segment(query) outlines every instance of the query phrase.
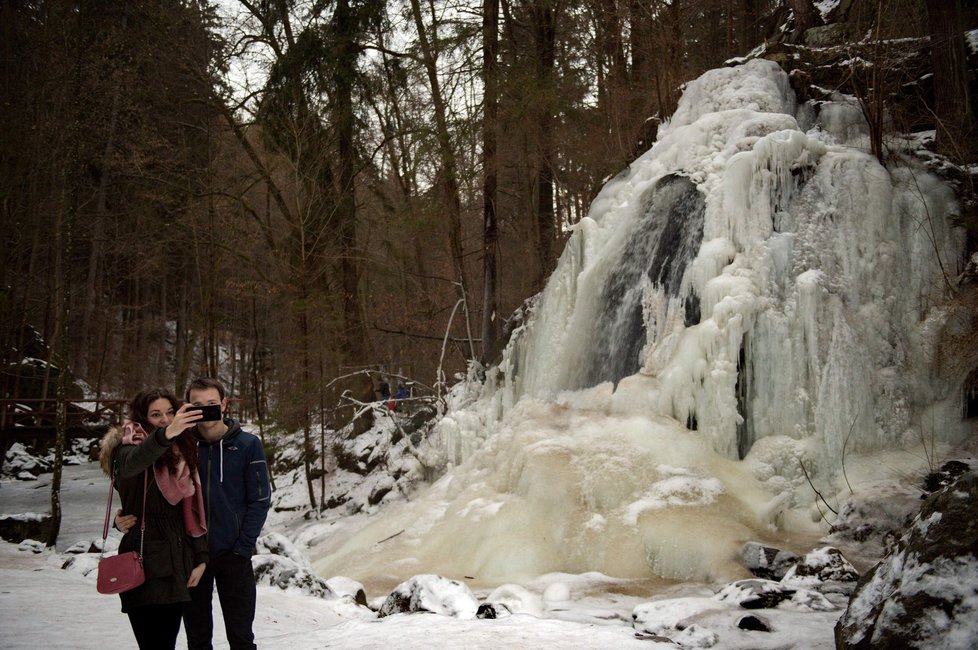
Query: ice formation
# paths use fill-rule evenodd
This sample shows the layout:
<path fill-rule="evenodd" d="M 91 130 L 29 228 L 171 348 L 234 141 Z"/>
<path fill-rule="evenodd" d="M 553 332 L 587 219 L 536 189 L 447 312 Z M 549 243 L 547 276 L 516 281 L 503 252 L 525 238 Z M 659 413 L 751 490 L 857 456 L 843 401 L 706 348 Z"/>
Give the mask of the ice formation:
<path fill-rule="evenodd" d="M 814 509 L 813 487 L 835 496 L 848 454 L 847 482 L 878 479 L 882 471 L 903 472 L 896 454 L 919 441 L 952 445 L 965 436 L 960 387 L 938 376 L 934 361 L 948 284 L 962 262 L 963 236 L 948 225 L 955 198 L 946 186 L 909 161 L 885 167 L 868 154 L 860 117 L 844 99 L 822 106 L 816 120 L 811 106 L 798 107 L 785 73 L 773 62 L 754 60 L 737 67 L 713 70 L 688 85 L 673 119 L 661 128 L 655 145 L 603 188 L 570 238 L 553 276 L 476 399 L 449 414 L 438 427 L 426 462 L 448 468 L 444 477 L 410 502 L 389 508 L 340 548 L 318 550 L 320 573 L 388 572 L 394 578 L 427 571 L 500 583 L 556 571 L 703 580 L 739 576 L 736 551 L 746 539 L 824 531 Z M 890 453 L 883 467 L 872 458 Z"/>

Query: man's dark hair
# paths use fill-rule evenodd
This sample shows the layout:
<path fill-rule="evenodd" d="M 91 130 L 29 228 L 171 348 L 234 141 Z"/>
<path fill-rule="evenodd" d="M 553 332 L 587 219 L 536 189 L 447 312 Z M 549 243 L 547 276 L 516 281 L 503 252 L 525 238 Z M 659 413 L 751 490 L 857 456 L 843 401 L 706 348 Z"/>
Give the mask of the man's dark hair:
<path fill-rule="evenodd" d="M 188 387 L 185 394 L 185 398 L 187 402 L 191 402 L 190 395 L 191 390 L 204 390 L 212 388 L 216 388 L 219 392 L 220 398 L 223 402 L 226 396 L 226 392 L 222 383 L 215 379 L 207 377 L 198 377 L 191 382 Z"/>

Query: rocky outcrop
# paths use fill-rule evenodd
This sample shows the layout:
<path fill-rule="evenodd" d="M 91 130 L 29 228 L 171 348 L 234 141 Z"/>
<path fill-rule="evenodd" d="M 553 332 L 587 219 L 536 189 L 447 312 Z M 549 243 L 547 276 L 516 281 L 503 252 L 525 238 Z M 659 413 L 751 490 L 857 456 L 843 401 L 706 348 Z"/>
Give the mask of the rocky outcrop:
<path fill-rule="evenodd" d="M 968 472 L 963 472 L 951 483 L 928 498 L 917 517 L 897 542 L 895 549 L 860 580 L 845 612 L 835 628 L 836 648 L 858 650 L 901 648 L 918 648 L 956 650 L 970 650 L 978 646 L 978 476 L 975 472 L 975 463 L 971 460 Z"/>

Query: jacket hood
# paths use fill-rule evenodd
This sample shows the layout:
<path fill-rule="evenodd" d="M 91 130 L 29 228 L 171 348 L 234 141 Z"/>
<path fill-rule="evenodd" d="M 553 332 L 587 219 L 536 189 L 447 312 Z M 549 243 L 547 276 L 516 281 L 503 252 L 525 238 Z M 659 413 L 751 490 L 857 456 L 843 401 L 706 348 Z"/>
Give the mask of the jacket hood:
<path fill-rule="evenodd" d="M 112 476 L 112 459 L 115 449 L 122 444 L 123 436 L 122 428 L 113 425 L 109 430 L 101 439 L 99 445 L 99 461 L 104 473 L 108 476 Z"/>
<path fill-rule="evenodd" d="M 193 437 L 198 443 L 209 446 L 215 445 L 219 442 L 223 444 L 234 439 L 240 434 L 242 430 L 238 421 L 227 416 L 223 421 L 228 428 L 225 434 L 217 441 L 209 441 L 204 438 L 196 427 L 193 428 L 192 433 Z"/>

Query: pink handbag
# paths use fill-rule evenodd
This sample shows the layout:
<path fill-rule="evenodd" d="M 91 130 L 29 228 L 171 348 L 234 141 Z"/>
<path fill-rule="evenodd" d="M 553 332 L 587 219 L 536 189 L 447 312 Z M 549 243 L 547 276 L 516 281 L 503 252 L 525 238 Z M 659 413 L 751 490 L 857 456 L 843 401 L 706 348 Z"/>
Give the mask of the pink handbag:
<path fill-rule="evenodd" d="M 140 554 L 134 551 L 124 553 L 100 559 L 98 566 L 97 589 L 100 594 L 115 594 L 131 590 L 141 585 L 146 579 Z"/>
<path fill-rule="evenodd" d="M 101 556 L 98 564 L 97 591 L 103 594 L 116 594 L 131 590 L 143 584 L 145 580 L 145 576 L 142 559 L 143 545 L 145 530 L 145 513 L 147 482 L 147 472 L 144 470 L 144 487 L 143 510 L 141 519 L 140 552 L 132 551 L 108 557 Z M 102 544 L 103 554 L 108 531 L 108 526 L 113 495 L 114 481 L 114 475 L 111 482 L 103 533 Z"/>

